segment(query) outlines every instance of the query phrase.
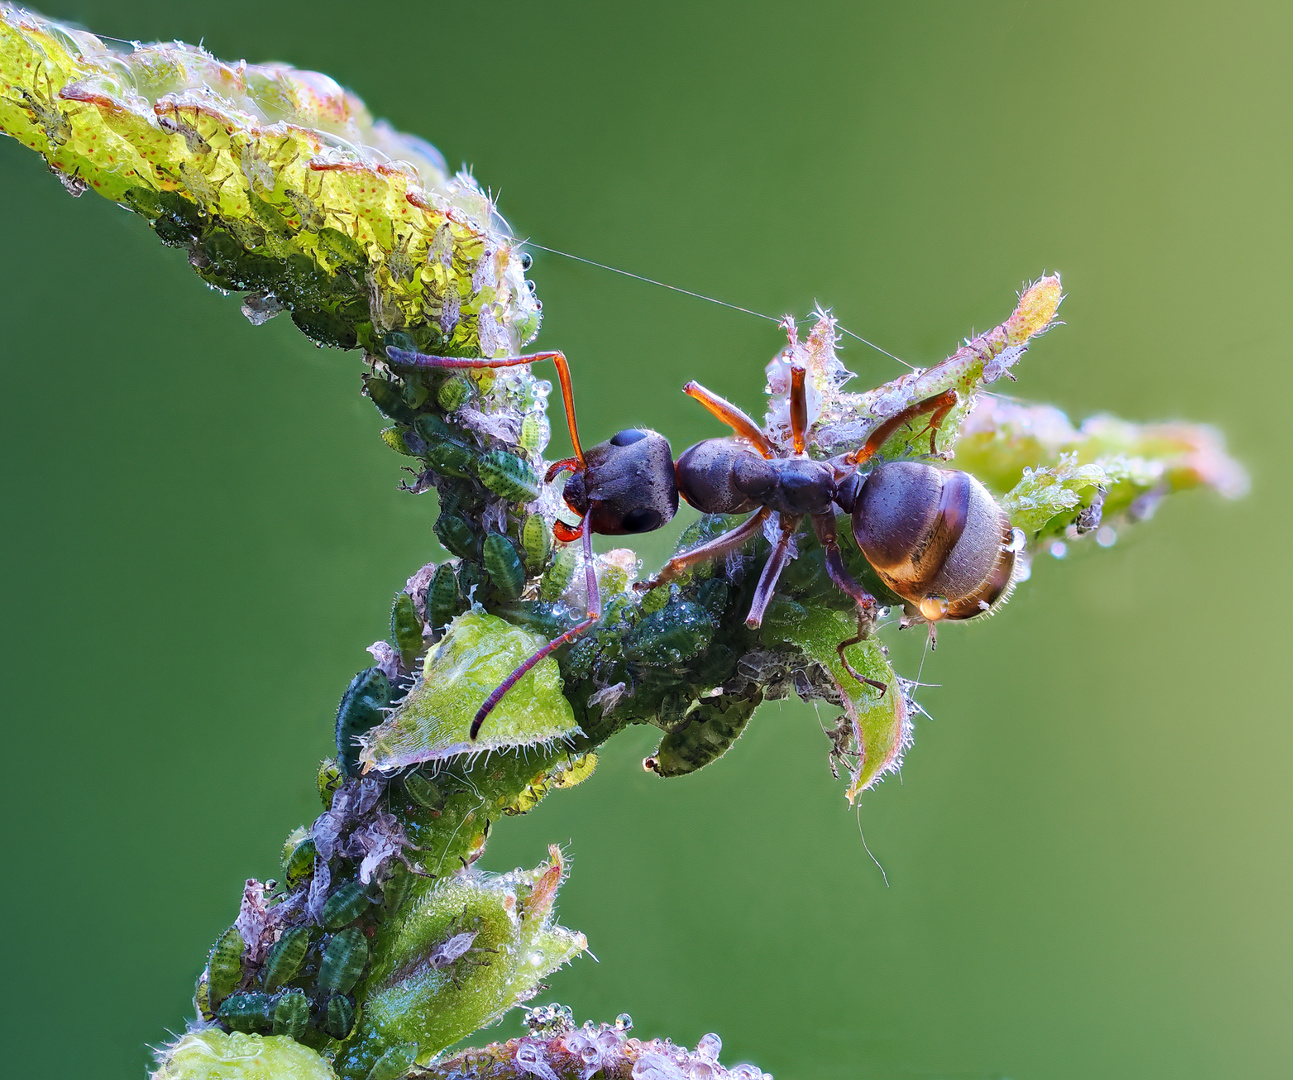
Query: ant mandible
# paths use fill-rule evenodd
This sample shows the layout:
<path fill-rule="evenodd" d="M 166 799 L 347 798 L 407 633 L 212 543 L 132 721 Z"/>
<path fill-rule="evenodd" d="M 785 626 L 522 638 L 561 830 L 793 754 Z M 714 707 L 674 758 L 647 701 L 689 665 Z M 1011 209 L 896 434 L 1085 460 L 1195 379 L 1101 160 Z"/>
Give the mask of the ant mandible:
<path fill-rule="evenodd" d="M 885 684 L 859 675 L 847 661 L 844 648 L 861 640 L 864 621 L 881 605 L 846 570 L 838 542 L 836 514 L 850 514 L 853 536 L 866 559 L 887 587 L 907 602 L 909 613 L 928 623 L 972 618 L 988 612 L 1007 592 L 1013 578 L 1015 561 L 1011 522 L 986 488 L 970 474 L 908 460 L 879 463 L 861 473 L 894 432 L 927 415 L 931 455 L 938 427 L 959 399 L 952 389 L 917 402 L 879 424 L 857 450 L 821 461 L 810 457 L 806 370 L 800 362 L 790 369 L 790 447 L 780 447 L 745 412 L 693 381 L 683 390 L 734 431 L 735 435 L 698 442 L 674 461 L 668 440 L 654 431 L 628 428 L 585 452 L 578 437 L 569 367 L 564 354 L 556 351 L 493 359 L 430 356 L 390 347 L 386 352 L 394 367 L 418 369 L 494 369 L 552 360 L 557 368 L 574 455 L 551 465 L 544 480 L 569 470 L 563 499 L 580 520 L 576 527 L 557 521 L 553 534 L 564 543 L 583 538 L 588 601 L 586 618 L 533 654 L 487 697 L 472 722 L 469 737 L 476 740 L 483 722 L 501 699 L 535 664 L 592 627 L 602 615 L 591 544 L 592 533 L 622 535 L 656 530 L 675 516 L 679 495 L 703 514 L 749 514 L 744 523 L 676 557 L 638 589 L 650 589 L 674 579 L 692 567 L 737 550 L 758 535 L 773 512 L 778 515 L 779 535 L 761 571 L 745 625 L 760 627 L 780 575 L 792 557 L 792 540 L 807 515 L 824 550 L 826 571 L 834 584 L 856 602 L 860 635 L 837 646 L 842 664 L 855 678 L 885 692 Z"/>

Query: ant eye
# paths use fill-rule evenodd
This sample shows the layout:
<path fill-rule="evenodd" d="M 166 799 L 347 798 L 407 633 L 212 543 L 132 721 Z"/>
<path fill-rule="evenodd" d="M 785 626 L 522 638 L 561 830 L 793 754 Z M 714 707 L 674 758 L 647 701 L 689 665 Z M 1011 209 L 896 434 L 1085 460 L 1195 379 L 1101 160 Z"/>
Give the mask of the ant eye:
<path fill-rule="evenodd" d="M 531 256 L 528 252 L 522 252 L 520 259 L 522 270 L 528 272 L 533 264 L 533 260 Z"/>
<path fill-rule="evenodd" d="M 610 441 L 611 446 L 622 447 L 631 445 L 647 437 L 647 433 L 640 429 L 627 429 L 617 433 Z"/>
<path fill-rule="evenodd" d="M 652 531 L 662 525 L 661 516 L 656 510 L 639 508 L 625 515 L 621 523 L 625 533 L 636 533 Z"/>

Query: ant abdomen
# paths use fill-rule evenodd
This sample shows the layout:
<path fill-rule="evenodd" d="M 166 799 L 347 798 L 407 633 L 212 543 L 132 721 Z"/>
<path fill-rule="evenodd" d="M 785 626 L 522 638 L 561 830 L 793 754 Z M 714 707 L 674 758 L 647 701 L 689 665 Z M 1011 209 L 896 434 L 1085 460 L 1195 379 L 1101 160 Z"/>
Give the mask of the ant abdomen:
<path fill-rule="evenodd" d="M 984 486 L 969 473 L 941 469 L 911 460 L 879 465 L 861 483 L 852 511 L 852 532 L 864 556 L 890 589 L 914 606 L 927 621 L 973 618 L 988 611 L 1010 586 L 1014 567 L 1011 522 Z"/>
<path fill-rule="evenodd" d="M 652 531 L 667 523 L 677 511 L 678 493 L 670 444 L 665 437 L 654 431 L 643 429 L 626 429 L 604 442 L 590 448 L 584 453 L 585 465 L 570 475 L 562 495 L 573 510 L 587 516 L 593 532 L 604 535 L 624 535 Z"/>

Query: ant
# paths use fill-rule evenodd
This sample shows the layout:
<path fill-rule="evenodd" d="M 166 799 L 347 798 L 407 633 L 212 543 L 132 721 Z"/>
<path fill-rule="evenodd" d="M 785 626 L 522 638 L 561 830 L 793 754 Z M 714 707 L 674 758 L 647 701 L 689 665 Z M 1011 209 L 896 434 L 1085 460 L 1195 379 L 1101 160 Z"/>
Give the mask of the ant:
<path fill-rule="evenodd" d="M 696 444 L 674 461 L 668 439 L 653 431 L 631 428 L 584 452 L 578 435 L 568 361 L 559 350 L 489 360 L 431 356 L 391 347 L 386 352 L 394 367 L 420 369 L 496 369 L 551 360 L 557 368 L 574 455 L 549 467 L 546 483 L 564 470 L 572 473 L 564 489 L 565 502 L 580 519 L 574 527 L 558 520 L 553 533 L 560 542 L 583 541 L 588 588 L 587 617 L 533 654 L 487 697 L 471 723 L 470 737 L 475 740 L 485 719 L 502 698 L 536 663 L 593 627 L 602 614 L 591 545 L 592 533 L 621 535 L 653 531 L 675 515 L 679 496 L 704 514 L 749 514 L 745 521 L 721 535 L 671 559 L 654 577 L 636 587 L 645 591 L 676 578 L 692 567 L 735 551 L 759 535 L 772 513 L 778 514 L 779 535 L 765 563 L 745 622 L 752 629 L 760 626 L 804 517 L 808 517 L 825 553 L 825 567 L 833 583 L 856 602 L 860 633 L 837 647 L 844 667 L 857 679 L 885 692 L 885 684 L 859 675 L 844 657 L 845 648 L 862 640 L 867 622 L 882 605 L 847 572 L 839 546 L 835 517 L 849 513 L 855 541 L 884 584 L 905 601 L 910 615 L 931 625 L 945 619 L 969 619 L 988 612 L 1007 593 L 1014 576 L 1015 548 L 1010 520 L 985 487 L 970 474 L 913 461 L 878 462 L 861 472 L 895 431 L 927 415 L 931 455 L 939 426 L 959 400 L 953 389 L 915 403 L 879 424 L 858 449 L 822 461 L 810 457 L 806 368 L 799 362 L 790 367 L 790 446 L 782 447 L 742 410 L 692 380 L 683 389 L 735 433 Z"/>

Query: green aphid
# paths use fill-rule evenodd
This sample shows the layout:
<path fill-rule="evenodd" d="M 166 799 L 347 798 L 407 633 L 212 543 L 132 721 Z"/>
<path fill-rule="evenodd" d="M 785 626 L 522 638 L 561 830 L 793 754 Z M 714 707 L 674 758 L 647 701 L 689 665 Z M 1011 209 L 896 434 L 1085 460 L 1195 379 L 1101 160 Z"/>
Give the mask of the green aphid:
<path fill-rule="evenodd" d="M 325 1033 L 339 1040 L 348 1037 L 354 1025 L 356 1016 L 355 1002 L 346 994 L 333 994 L 327 1001 L 322 1011 L 322 1028 Z"/>
<path fill-rule="evenodd" d="M 319 795 L 325 809 L 330 809 L 333 796 L 342 785 L 344 781 L 344 775 L 338 762 L 333 759 L 325 759 L 320 763 L 316 780 Z"/>
<path fill-rule="evenodd" d="M 253 193 L 248 191 L 247 195 L 249 206 L 256 218 L 272 235 L 281 240 L 286 240 L 290 239 L 294 231 L 287 219 L 273 206 Z"/>
<path fill-rule="evenodd" d="M 298 973 L 309 949 L 310 933 L 308 927 L 298 926 L 286 930 L 268 952 L 262 968 L 262 986 L 268 992 L 273 992 L 292 980 Z"/>
<path fill-rule="evenodd" d="M 774 595 L 766 610 L 763 622 L 770 633 L 783 632 L 793 632 L 793 629 L 803 623 L 808 616 L 807 609 L 802 605 L 781 595 Z M 715 579 L 705 584 L 713 584 L 718 580 Z"/>
<path fill-rule="evenodd" d="M 273 1008 L 271 1033 L 275 1035 L 286 1035 L 299 1041 L 305 1033 L 309 1020 L 310 1002 L 302 989 L 292 989 L 280 996 Z"/>
<path fill-rule="evenodd" d="M 696 602 L 715 620 L 720 620 L 726 611 L 730 590 L 726 582 L 720 578 L 713 578 L 701 584 L 696 594 Z M 774 603 L 780 598 L 774 597 Z"/>
<path fill-rule="evenodd" d="M 467 448 L 455 442 L 446 441 L 429 444 L 423 455 L 429 467 L 439 474 L 459 478 L 471 477 L 476 461 L 475 454 Z"/>
<path fill-rule="evenodd" d="M 539 476 L 527 462 L 508 451 L 494 450 L 483 454 L 476 464 L 477 475 L 481 482 L 494 493 L 510 502 L 527 504 L 537 499 L 541 488 Z"/>
<path fill-rule="evenodd" d="M 641 615 L 646 616 L 653 614 L 663 609 L 671 601 L 671 592 L 669 587 L 657 587 L 646 592 L 641 601 L 639 608 Z"/>
<path fill-rule="evenodd" d="M 565 613 L 565 609 L 539 601 L 527 601 L 499 608 L 495 613 L 513 625 L 550 639 L 558 637 L 571 627 L 571 622 Z"/>
<path fill-rule="evenodd" d="M 521 538 L 526 568 L 533 574 L 540 574 L 547 564 L 552 548 L 552 538 L 550 528 L 541 514 L 531 514 L 526 516 L 521 531 Z"/>
<path fill-rule="evenodd" d="M 614 596 L 624 593 L 628 587 L 628 570 L 622 566 L 608 561 L 604 566 L 601 582 L 601 588 L 607 596 Z"/>
<path fill-rule="evenodd" d="M 228 271 L 236 267 L 243 255 L 243 248 L 236 238 L 225 229 L 214 228 L 207 231 L 203 239 L 202 253 L 222 270 Z"/>
<path fill-rule="evenodd" d="M 428 587 L 426 598 L 426 607 L 429 624 L 437 634 L 445 627 L 460 610 L 458 586 L 453 567 L 448 562 L 438 566 Z"/>
<path fill-rule="evenodd" d="M 465 601 L 480 602 L 481 594 L 488 583 L 486 572 L 474 561 L 464 561 L 457 567 L 457 577 L 460 594 Z"/>
<path fill-rule="evenodd" d="M 317 850 L 313 839 L 304 827 L 299 827 L 287 838 L 280 859 L 280 864 L 286 886 L 290 889 L 294 889 L 313 874 Z"/>
<path fill-rule="evenodd" d="M 558 601 L 569 585 L 579 561 L 579 548 L 574 544 L 561 547 L 543 579 L 540 586 L 540 599 L 550 603 Z"/>
<path fill-rule="evenodd" d="M 362 974 L 369 958 L 369 946 L 363 931 L 357 927 L 350 927 L 335 934 L 327 943 L 322 953 L 317 981 L 318 988 L 324 992 L 344 994 L 351 990 Z"/>
<path fill-rule="evenodd" d="M 207 967 L 210 1003 L 216 1007 L 235 990 L 242 978 L 242 960 L 245 944 L 241 934 L 235 926 L 231 926 L 221 936 L 214 945 L 210 953 Z"/>
<path fill-rule="evenodd" d="M 413 424 L 414 414 L 405 401 L 401 390 L 395 383 L 374 375 L 367 375 L 364 379 L 365 389 L 370 399 L 381 412 L 391 419 L 402 423 Z"/>
<path fill-rule="evenodd" d="M 291 310 L 292 321 L 305 335 L 317 344 L 346 350 L 355 348 L 358 343 L 358 335 L 354 323 L 343 314 L 322 306 L 314 307 L 295 306 Z"/>
<path fill-rule="evenodd" d="M 385 719 L 391 696 L 390 680 L 378 667 L 371 667 L 360 672 L 354 677 L 343 695 L 337 711 L 335 731 L 339 765 L 347 776 L 357 775 L 359 749 L 355 739 Z"/>
<path fill-rule="evenodd" d="M 418 434 L 431 444 L 454 440 L 457 436 L 455 430 L 439 416 L 429 412 L 419 413 L 416 418 L 414 426 Z"/>
<path fill-rule="evenodd" d="M 429 810 L 438 811 L 442 809 L 445 803 L 445 797 L 434 781 L 417 772 L 410 772 L 403 780 L 405 791 L 415 802 Z"/>
<path fill-rule="evenodd" d="M 676 666 L 700 654 L 712 642 L 714 627 L 707 611 L 699 605 L 690 601 L 682 600 L 670 604 L 640 621 L 624 644 L 624 656 L 630 663 L 643 667 Z"/>
<path fill-rule="evenodd" d="M 382 440 L 389 448 L 402 455 L 411 457 L 417 456 L 410 448 L 405 438 L 405 429 L 399 426 L 393 425 L 382 429 L 379 433 Z"/>
<path fill-rule="evenodd" d="M 464 560 L 475 561 L 480 557 L 481 545 L 480 537 L 464 519 L 443 510 L 434 528 L 435 535 L 446 550 Z"/>
<path fill-rule="evenodd" d="M 655 755 L 645 760 L 646 767 L 664 777 L 685 775 L 701 768 L 722 756 L 741 734 L 758 702 L 741 700 L 729 702 L 722 698 L 708 701 L 694 710 L 689 723 L 664 737 Z"/>
<path fill-rule="evenodd" d="M 342 266 L 353 269 L 362 268 L 367 261 L 367 256 L 363 247 L 346 234 L 332 227 L 325 227 L 318 230 L 317 236 L 320 244 Z"/>
<path fill-rule="evenodd" d="M 401 1043 L 390 1047 L 377 1060 L 367 1074 L 366 1080 L 396 1080 L 406 1074 L 415 1061 L 418 1050 L 418 1043 Z"/>
<path fill-rule="evenodd" d="M 406 659 L 412 658 L 423 651 L 423 627 L 412 596 L 407 593 L 401 593 L 395 598 L 390 619 L 391 641 Z"/>
<path fill-rule="evenodd" d="M 523 420 L 517 444 L 532 457 L 539 458 L 549 442 L 551 432 L 549 424 L 544 413 L 528 413 Z"/>
<path fill-rule="evenodd" d="M 384 913 L 388 917 L 398 911 L 407 897 L 412 886 L 414 875 L 401 860 L 396 859 L 391 862 L 385 880 L 382 884 L 382 902 Z"/>
<path fill-rule="evenodd" d="M 210 987 L 208 976 L 205 969 L 199 977 L 195 987 L 194 1003 L 197 1014 L 200 1019 L 210 1022 L 215 1019 L 215 1011 L 211 1004 Z"/>
<path fill-rule="evenodd" d="M 474 388 L 473 382 L 466 375 L 456 374 L 446 379 L 440 386 L 437 392 L 437 403 L 444 412 L 451 413 L 457 410 L 471 398 Z"/>
<path fill-rule="evenodd" d="M 323 906 L 320 917 L 321 924 L 328 930 L 336 930 L 353 922 L 371 906 L 371 901 L 365 892 L 365 886 L 354 879 L 344 883 L 329 895 Z"/>
<path fill-rule="evenodd" d="M 257 991 L 244 991 L 232 995 L 223 1001 L 217 1012 L 217 1019 L 232 1031 L 247 1033 L 256 1033 L 268 1031 L 272 1027 L 274 1006 L 271 995 Z"/>
<path fill-rule="evenodd" d="M 407 404 L 415 410 L 419 409 L 427 400 L 430 395 L 430 390 L 421 374 L 416 372 L 408 375 L 404 378 L 403 395 Z"/>
<path fill-rule="evenodd" d="M 500 533 L 491 533 L 485 539 L 482 552 L 482 560 L 495 587 L 507 602 L 519 599 L 525 585 L 525 570 L 520 556 L 515 546 L 508 537 Z"/>

